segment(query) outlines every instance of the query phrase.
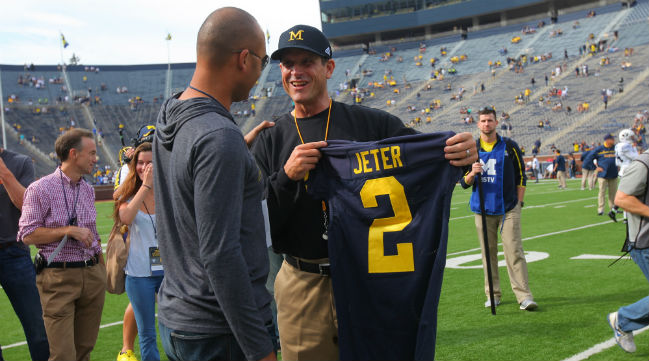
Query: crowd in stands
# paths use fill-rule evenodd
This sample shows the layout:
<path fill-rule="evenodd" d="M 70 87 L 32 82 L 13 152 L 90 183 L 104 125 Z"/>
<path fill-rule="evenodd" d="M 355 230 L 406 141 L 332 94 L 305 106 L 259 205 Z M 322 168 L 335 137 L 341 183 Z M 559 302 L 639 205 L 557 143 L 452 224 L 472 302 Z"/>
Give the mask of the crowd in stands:
<path fill-rule="evenodd" d="M 397 49 L 398 45 L 382 49 L 369 66 L 360 63 L 356 72 L 340 67 L 335 72 L 345 72 L 345 77 L 331 93 L 336 95 L 335 99 L 384 108 L 400 116 L 409 126 L 418 127 L 437 121 L 436 117 L 442 109 L 455 107 L 447 114 L 452 123 L 465 125 L 475 123 L 476 117 L 472 110 L 484 104 L 479 104 L 487 97 L 485 88 L 511 86 L 514 91 L 507 93 L 506 101 L 517 108 L 526 108 L 547 112 L 527 122 L 514 111 L 511 116 L 503 111 L 500 127 L 504 135 L 513 136 L 515 126 L 518 135 L 525 128 L 535 131 L 554 131 L 562 127 L 562 122 L 555 117 L 574 116 L 607 108 L 612 98 L 623 92 L 623 78 L 616 84 L 607 84 L 592 96 L 584 96 L 584 89 L 569 82 L 563 83 L 563 79 L 581 78 L 585 87 L 598 80 L 600 73 L 631 69 L 635 49 L 627 44 L 616 47 L 616 41 L 609 38 L 600 40 L 599 35 L 591 34 L 567 47 L 577 61 L 570 66 L 568 50 L 564 48 L 563 57 L 555 55 L 545 47 L 538 51 L 528 50 L 517 51 L 546 24 L 540 21 L 536 26 L 525 25 L 519 32 L 503 36 L 502 43 L 493 45 L 493 52 L 480 57 L 464 48 L 453 55 L 446 44 L 433 47 L 424 43 L 407 49 Z M 27 106 L 34 116 L 55 112 L 55 107 L 65 103 L 96 105 L 110 103 L 107 84 L 95 82 L 100 69 L 95 66 L 83 66 L 84 74 L 79 76 L 88 88 L 88 95 L 69 96 L 62 76 L 39 74 L 31 64 L 16 79 L 17 86 L 25 88 L 50 89 L 49 95 L 32 98 L 17 91 L 6 98 L 9 111 L 16 105 Z M 158 103 L 165 98 L 161 95 L 145 99 L 134 84 L 121 81 L 109 85 L 118 94 L 129 94 L 119 97 L 131 111 L 136 111 L 143 103 Z M 578 20 L 544 33 L 545 39 L 561 37 L 566 40 L 571 33 L 583 26 Z M 470 80 L 453 74 L 462 74 L 467 64 L 477 63 L 485 72 Z M 646 111 L 631 126 L 639 140 L 645 143 Z M 232 112 L 237 117 L 256 117 L 255 101 Z M 430 78 L 406 79 L 406 75 L 416 69 L 426 75 L 430 72 Z M 276 89 L 263 83 L 261 94 L 270 98 Z M 496 74 L 505 74 L 510 83 L 500 84 Z M 362 79 L 352 85 L 352 73 Z M 23 134 L 22 141 L 27 142 L 32 138 L 30 134 Z M 376 65 L 376 57 L 385 66 L 386 70 Z M 416 94 L 416 100 L 402 100 Z M 370 48 L 368 54 L 375 55 L 377 50 Z M 512 76 L 519 77 L 520 81 L 511 82 Z M 632 78 L 633 74 L 625 73 L 625 77 Z M 621 35 L 614 31 L 614 39 Z M 447 98 L 440 97 L 440 93 L 446 94 Z M 471 100 L 472 95 L 481 100 Z M 508 45 L 516 38 L 515 45 Z M 583 30 L 583 36 L 591 30 Z M 575 47 L 580 57 L 576 58 Z M 430 68 L 423 66 L 428 61 Z M 511 52 L 508 47 L 518 49 Z M 544 81 L 546 88 L 540 88 Z M 126 84 L 133 86 L 130 91 Z M 588 20 L 583 20 L 585 28 Z M 22 99 L 15 94 L 23 94 Z"/>

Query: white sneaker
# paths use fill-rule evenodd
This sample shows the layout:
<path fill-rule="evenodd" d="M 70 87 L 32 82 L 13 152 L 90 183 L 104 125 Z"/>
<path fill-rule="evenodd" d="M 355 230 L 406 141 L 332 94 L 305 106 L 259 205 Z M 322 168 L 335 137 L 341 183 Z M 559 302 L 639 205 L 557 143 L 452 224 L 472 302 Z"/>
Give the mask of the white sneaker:
<path fill-rule="evenodd" d="M 485 303 L 485 308 L 490 308 L 491 306 L 491 301 L 488 299 Z M 495 304 L 497 308 L 501 302 L 501 300 L 499 299 L 495 299 Z"/>
<path fill-rule="evenodd" d="M 525 299 L 520 305 L 520 309 L 523 310 L 531 311 L 536 309 L 537 307 L 538 309 L 538 304 L 534 301 L 531 299 Z"/>
<path fill-rule="evenodd" d="M 618 324 L 618 312 L 615 312 L 608 314 L 607 319 L 610 327 L 613 329 L 616 342 L 624 351 L 631 353 L 636 351 L 636 347 L 632 331 L 630 332 L 625 332 L 619 329 Z"/>

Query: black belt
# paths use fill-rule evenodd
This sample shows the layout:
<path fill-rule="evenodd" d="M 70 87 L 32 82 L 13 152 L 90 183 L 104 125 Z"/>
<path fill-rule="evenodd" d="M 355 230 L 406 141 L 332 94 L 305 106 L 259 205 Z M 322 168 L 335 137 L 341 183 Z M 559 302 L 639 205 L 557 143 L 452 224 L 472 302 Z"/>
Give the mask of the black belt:
<path fill-rule="evenodd" d="M 99 256 L 95 254 L 91 259 L 83 261 L 69 262 L 53 262 L 49 264 L 50 265 L 45 264 L 45 268 L 80 268 L 91 267 L 99 263 Z"/>
<path fill-rule="evenodd" d="M 285 255 L 285 259 L 287 263 L 296 268 L 302 271 L 318 274 L 325 276 L 330 276 L 330 263 L 322 264 L 314 263 L 300 260 L 289 255 Z"/>

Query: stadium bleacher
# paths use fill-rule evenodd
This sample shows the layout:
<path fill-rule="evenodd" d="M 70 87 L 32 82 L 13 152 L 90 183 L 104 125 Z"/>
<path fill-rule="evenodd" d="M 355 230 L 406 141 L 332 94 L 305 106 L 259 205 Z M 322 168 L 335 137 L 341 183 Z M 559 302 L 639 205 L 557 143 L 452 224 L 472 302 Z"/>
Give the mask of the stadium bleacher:
<path fill-rule="evenodd" d="M 529 150 L 536 139 L 542 139 L 542 153 L 549 153 L 551 143 L 566 150 L 575 142 L 599 143 L 604 133 L 617 133 L 620 129 L 631 126 L 636 112 L 649 108 L 647 90 L 649 39 L 646 35 L 649 0 L 642 0 L 629 9 L 612 4 L 596 8 L 596 17 L 588 17 L 585 9 L 560 14 L 558 23 L 552 24 L 549 19 L 534 19 L 524 23 L 490 27 L 469 32 L 466 41 L 456 34 L 421 41 L 407 40 L 390 44 L 371 44 L 372 55 L 359 48 L 334 51 L 336 69 L 328 84 L 329 92 L 336 100 L 349 103 L 356 102 L 356 92 L 348 87 L 350 80 L 357 82 L 363 105 L 386 110 L 423 132 L 446 130 L 477 132 L 474 124 L 465 124 L 460 110 L 466 108 L 476 110 L 483 105 L 494 105 L 499 113 L 506 112 L 510 115 L 514 139 Z M 19 123 L 22 131 L 8 132 L 8 145 L 33 155 L 40 176 L 47 173 L 52 164 L 40 159 L 52 152 L 55 137 L 74 120 L 77 126 L 91 127 L 104 136 L 100 151 L 100 165 L 116 166 L 117 153 L 122 146 L 118 130 L 122 123 L 127 144 L 140 126 L 153 123 L 166 94 L 181 91 L 190 82 L 194 64 L 172 64 L 169 72 L 165 64 L 115 66 L 96 66 L 94 70 L 81 66 L 68 66 L 65 73 L 55 66 L 38 66 L 28 71 L 22 66 L 0 65 L 0 79 L 5 101 L 7 129 Z M 244 132 L 263 120 L 272 120 L 291 109 L 292 104 L 282 88 L 279 64 L 274 60 L 251 93 L 260 97 L 232 105 L 231 111 Z M 606 40 L 604 51 L 592 55 L 581 54 L 579 50 L 584 44 Z M 527 56 L 521 72 L 514 72 L 508 63 L 508 57 L 516 63 L 521 55 Z M 614 93 L 605 111 L 601 98 L 601 89 L 612 89 Z M 566 99 L 547 95 L 551 88 L 569 89 Z M 384 75 L 396 82 L 395 86 L 367 87 L 371 83 L 384 81 Z M 514 99 L 530 87 L 530 100 L 519 105 Z M 575 68 L 588 65 L 590 77 L 575 77 Z M 589 110 L 583 114 L 577 111 L 578 103 L 589 102 Z M 435 100 L 440 100 L 441 108 L 422 113 Z M 431 79 L 432 71 L 443 69 L 445 74 L 437 79 Z M 538 122 L 549 119 L 552 128 L 538 128 Z M 65 102 L 67 91 L 66 74 L 73 96 Z M 464 91 L 461 100 L 450 100 L 462 87 Z M 30 146 L 19 145 L 21 132 Z M 533 58 L 551 54 L 552 56 L 534 63 Z M 524 35 L 521 30 L 527 26 L 536 30 Z M 550 110 L 560 100 L 563 110 Z M 467 59 L 453 63 L 451 59 L 461 55 Z M 31 145 L 31 135 L 36 135 L 39 142 Z M 489 65 L 498 61 L 503 65 L 492 69 Z M 78 97 L 87 95 L 91 98 L 80 103 Z M 257 115 L 249 114 L 254 101 Z M 633 48 L 633 55 L 625 54 L 625 48 Z M 117 87 L 126 87 L 128 92 L 117 92 Z M 520 43 L 511 43 L 514 37 L 520 37 Z M 383 59 L 385 52 L 391 52 L 391 58 Z M 438 58 L 433 69 L 430 58 Z M 552 75 L 558 66 L 562 74 Z M 419 67 L 414 58 L 421 55 Z M 446 48 L 446 55 L 441 55 L 440 48 Z M 413 123 L 416 117 L 422 118 L 418 124 Z M 545 86 L 544 76 L 551 78 Z M 542 27 L 537 26 L 540 21 L 547 23 Z M 600 64 L 607 57 L 609 64 Z M 631 64 L 622 70 L 622 63 Z M 448 74 L 453 67 L 457 74 Z"/>

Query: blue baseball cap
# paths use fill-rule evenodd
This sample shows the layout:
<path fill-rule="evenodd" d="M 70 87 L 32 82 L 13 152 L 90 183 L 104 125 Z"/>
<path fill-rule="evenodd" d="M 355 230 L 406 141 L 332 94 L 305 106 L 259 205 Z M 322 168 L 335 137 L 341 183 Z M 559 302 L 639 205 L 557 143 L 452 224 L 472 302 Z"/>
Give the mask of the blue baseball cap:
<path fill-rule="evenodd" d="M 284 49 L 296 48 L 305 50 L 316 54 L 327 59 L 332 58 L 332 51 L 330 43 L 323 33 L 319 29 L 306 25 L 296 25 L 287 30 L 280 35 L 278 45 L 278 49 L 270 55 L 272 60 L 281 60 L 281 54 Z"/>
<path fill-rule="evenodd" d="M 136 147 L 145 142 L 153 142 L 153 139 L 156 127 L 152 125 L 146 125 L 141 127 L 137 134 L 136 138 L 133 139 L 134 146 Z"/>

